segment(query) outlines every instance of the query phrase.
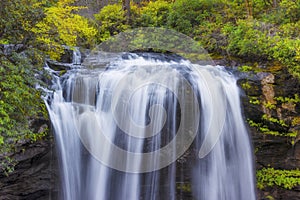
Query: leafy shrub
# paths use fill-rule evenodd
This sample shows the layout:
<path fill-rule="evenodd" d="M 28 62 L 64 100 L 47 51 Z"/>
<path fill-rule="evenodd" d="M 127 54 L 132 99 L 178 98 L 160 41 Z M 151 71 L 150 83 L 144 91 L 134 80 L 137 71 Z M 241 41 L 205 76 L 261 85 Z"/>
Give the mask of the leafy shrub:
<path fill-rule="evenodd" d="M 32 119 L 47 118 L 46 109 L 40 97 L 40 92 L 35 89 L 36 80 L 34 77 L 35 70 L 33 68 L 32 62 L 30 59 L 29 51 L 25 58 L 22 54 L 13 53 L 9 56 L 0 55 L 0 154 L 4 154 L 11 151 L 16 143 L 25 139 L 34 140 L 38 139 L 37 135 L 33 131 L 30 122 Z M 37 60 L 37 57 L 32 58 Z M 41 136 L 45 134 L 44 132 Z"/>
<path fill-rule="evenodd" d="M 126 23 L 125 11 L 122 9 L 122 5 L 118 4 L 114 4 L 112 5 L 108 5 L 102 8 L 99 13 L 94 15 L 97 23 L 99 27 L 98 29 L 99 31 L 99 36 L 98 36 L 100 41 L 104 41 L 108 39 L 109 37 L 117 34 L 124 31 L 130 27 Z"/>
<path fill-rule="evenodd" d="M 34 35 L 30 29 L 35 26 L 36 22 L 37 23 L 44 17 L 43 12 L 43 8 L 48 6 L 53 1 L 49 0 L 33 0 L 29 1 L 25 0 L 1 0 L 0 19 L 0 43 L 11 43 L 18 44 L 16 43 L 28 44 L 34 40 Z"/>
<path fill-rule="evenodd" d="M 146 26 L 161 27 L 166 26 L 169 13 L 171 9 L 171 4 L 166 1 L 162 0 L 157 0 L 159 1 L 151 1 L 147 4 L 142 7 L 140 13 L 140 25 L 142 26 Z"/>
<path fill-rule="evenodd" d="M 254 59 L 261 58 L 266 59 L 269 57 L 268 50 L 270 46 L 269 39 L 266 34 L 268 34 L 263 29 L 262 24 L 254 20 L 238 20 L 237 25 L 231 24 L 226 24 L 222 30 L 222 33 L 227 37 L 228 43 L 226 49 L 228 53 L 234 55 L 249 58 L 247 59 L 256 58 Z"/>
<path fill-rule="evenodd" d="M 296 186 L 300 185 L 300 170 L 280 170 L 272 168 L 264 168 L 262 169 L 257 171 L 256 175 L 257 179 L 257 186 L 260 190 L 266 187 L 271 187 L 275 185 L 278 186 L 282 187 L 286 189 L 291 189 L 295 187 Z"/>
<path fill-rule="evenodd" d="M 53 59 L 58 59 L 64 51 L 62 45 L 73 46 L 78 45 L 78 38 L 84 38 L 87 44 L 92 42 L 97 32 L 95 28 L 91 27 L 87 19 L 75 13 L 84 7 L 72 6 L 70 4 L 74 3 L 75 0 L 59 0 L 55 5 L 45 9 L 45 13 L 46 17 L 42 21 L 38 22 L 32 30 L 35 34 L 39 44 L 39 48 L 43 49 Z"/>
<path fill-rule="evenodd" d="M 285 22 L 296 22 L 300 20 L 300 3 L 299 1 L 281 0 L 280 3 L 280 10 L 283 15 L 283 19 L 285 19 Z"/>
<path fill-rule="evenodd" d="M 168 20 L 168 26 L 173 28 L 178 31 L 185 34 L 190 35 L 193 31 L 193 27 L 197 26 L 200 22 L 200 17 L 199 19 L 200 14 L 204 11 L 204 8 L 201 2 L 203 1 L 199 0 L 176 0 L 172 6 L 172 9 L 169 15 Z"/>
<path fill-rule="evenodd" d="M 280 38 L 280 36 L 276 36 L 277 41 L 273 43 L 275 44 L 270 50 L 270 54 L 272 58 L 279 61 L 288 67 L 289 67 L 289 71 L 296 76 L 300 77 L 300 39 Z"/>

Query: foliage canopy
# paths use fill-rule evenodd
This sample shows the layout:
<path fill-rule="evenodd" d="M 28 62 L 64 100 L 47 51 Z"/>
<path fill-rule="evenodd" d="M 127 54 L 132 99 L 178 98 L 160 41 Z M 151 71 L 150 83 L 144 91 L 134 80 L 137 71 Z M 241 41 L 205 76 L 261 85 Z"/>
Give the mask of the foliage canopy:
<path fill-rule="evenodd" d="M 79 41 L 81 38 L 81 41 L 86 40 L 85 44 L 91 44 L 97 32 L 95 28 L 91 27 L 87 19 L 75 13 L 79 10 L 85 8 L 69 5 L 75 1 L 73 0 L 59 0 L 56 5 L 50 7 L 45 9 L 45 18 L 36 24 L 32 29 L 33 33 L 35 33 L 37 41 L 41 47 L 45 49 L 47 54 L 53 59 L 58 59 L 60 55 L 64 52 L 64 50 L 61 45 L 63 44 L 72 47 L 80 44 Z"/>

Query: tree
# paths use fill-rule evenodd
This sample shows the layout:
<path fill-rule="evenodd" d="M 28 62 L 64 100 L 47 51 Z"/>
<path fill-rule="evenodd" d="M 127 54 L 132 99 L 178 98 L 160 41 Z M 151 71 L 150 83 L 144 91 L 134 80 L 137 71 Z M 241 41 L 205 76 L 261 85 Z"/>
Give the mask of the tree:
<path fill-rule="evenodd" d="M 50 57 L 54 59 L 58 59 L 60 55 L 64 50 L 62 45 L 73 46 L 78 45 L 80 39 L 84 40 L 86 44 L 92 44 L 94 38 L 97 32 L 96 29 L 89 25 L 88 19 L 76 14 L 77 11 L 85 7 L 73 6 L 70 5 L 76 0 L 59 0 L 55 5 L 45 9 L 45 18 L 41 21 L 35 25 L 35 27 L 31 29 L 36 35 L 39 46 L 37 47 L 43 49 Z"/>
<path fill-rule="evenodd" d="M 140 22 L 141 26 L 145 27 L 150 26 L 158 27 L 162 27 L 167 25 L 168 16 L 171 10 L 171 6 L 173 5 L 164 0 L 159 0 L 155 1 L 151 1 L 143 6 L 140 10 Z"/>
<path fill-rule="evenodd" d="M 245 5 L 247 10 L 247 14 L 248 18 L 252 18 L 253 16 L 253 5 L 251 4 L 253 4 L 252 0 L 245 0 Z"/>
<path fill-rule="evenodd" d="M 125 17 L 125 12 L 122 8 L 122 5 L 118 4 L 113 4 L 111 5 L 105 6 L 105 7 L 101 9 L 99 13 L 94 15 L 96 20 L 96 22 L 99 26 L 99 39 L 101 42 L 107 40 L 109 37 L 117 34 L 124 31 L 129 28 L 129 25 L 127 25 Z"/>
<path fill-rule="evenodd" d="M 35 24 L 39 22 L 44 16 L 43 11 L 43 7 L 53 4 L 53 0 L 41 0 L 43 1 L 35 0 L 28 1 L 24 0 L 1 0 L 0 19 L 0 43 L 15 43 L 13 44 L 21 43 L 26 45 L 34 41 L 34 35 L 30 29 L 35 26 Z"/>

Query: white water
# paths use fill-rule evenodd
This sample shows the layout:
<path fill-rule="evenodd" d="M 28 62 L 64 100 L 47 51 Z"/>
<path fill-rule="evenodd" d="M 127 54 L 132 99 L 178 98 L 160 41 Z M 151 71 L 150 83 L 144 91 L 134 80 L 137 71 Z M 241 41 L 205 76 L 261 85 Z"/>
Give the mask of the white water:
<path fill-rule="evenodd" d="M 218 200 L 255 200 L 253 177 L 253 169 L 251 146 L 241 113 L 238 87 L 235 78 L 219 67 L 194 65 L 186 61 L 160 61 L 133 55 L 128 59 L 116 59 L 108 65 L 108 69 L 90 69 L 84 68 L 71 70 L 61 77 L 54 76 L 53 85 L 54 92 L 48 95 L 46 101 L 58 145 L 62 171 L 62 200 L 132 200 L 177 199 Z"/>
<path fill-rule="evenodd" d="M 72 50 L 73 54 L 72 59 L 72 64 L 75 65 L 80 65 L 81 63 L 81 53 L 78 47 L 74 47 L 73 52 Z"/>

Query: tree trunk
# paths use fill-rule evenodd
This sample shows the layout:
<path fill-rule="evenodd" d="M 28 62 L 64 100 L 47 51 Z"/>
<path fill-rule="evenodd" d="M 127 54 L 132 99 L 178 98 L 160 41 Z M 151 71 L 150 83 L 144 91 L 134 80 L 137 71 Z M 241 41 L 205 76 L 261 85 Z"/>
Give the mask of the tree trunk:
<path fill-rule="evenodd" d="M 252 0 L 245 0 L 245 3 L 247 11 L 247 15 L 248 19 L 253 17 L 253 13 L 252 8 L 253 4 L 252 6 Z"/>
<path fill-rule="evenodd" d="M 273 0 L 273 7 L 276 8 L 277 6 L 277 0 Z"/>
<path fill-rule="evenodd" d="M 122 0 L 123 11 L 124 10 L 126 14 L 126 20 L 128 24 L 130 21 L 130 14 L 131 16 L 130 7 L 130 0 Z"/>

